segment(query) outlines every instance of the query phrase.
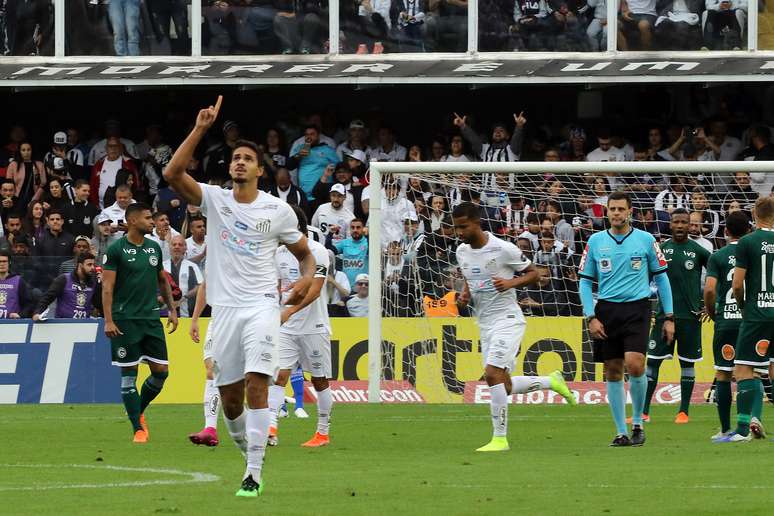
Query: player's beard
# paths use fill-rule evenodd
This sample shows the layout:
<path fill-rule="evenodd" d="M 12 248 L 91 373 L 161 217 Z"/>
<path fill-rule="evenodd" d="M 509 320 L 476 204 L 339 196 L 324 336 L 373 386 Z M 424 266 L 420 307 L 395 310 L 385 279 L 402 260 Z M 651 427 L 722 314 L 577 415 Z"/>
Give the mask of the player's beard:
<path fill-rule="evenodd" d="M 233 183 L 238 184 L 245 184 L 248 182 L 246 178 L 242 177 L 237 177 L 233 178 Z"/>

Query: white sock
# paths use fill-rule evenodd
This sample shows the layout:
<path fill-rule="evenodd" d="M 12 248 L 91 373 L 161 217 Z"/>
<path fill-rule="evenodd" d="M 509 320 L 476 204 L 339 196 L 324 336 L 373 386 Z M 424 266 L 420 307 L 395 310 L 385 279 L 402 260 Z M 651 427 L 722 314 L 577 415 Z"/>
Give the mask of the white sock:
<path fill-rule="evenodd" d="M 217 424 L 220 407 L 220 396 L 218 388 L 214 386 L 214 380 L 207 379 L 204 392 L 204 405 L 205 427 L 217 428 Z"/>
<path fill-rule="evenodd" d="M 268 402 L 270 413 L 270 426 L 276 428 L 278 427 L 278 412 L 282 405 L 285 399 L 285 389 L 283 386 L 275 385 L 270 385 L 268 393 Z"/>
<path fill-rule="evenodd" d="M 490 409 L 492 420 L 494 437 L 503 437 L 507 435 L 507 423 L 508 401 L 508 396 L 504 384 L 498 384 L 490 388 Z"/>
<path fill-rule="evenodd" d="M 270 417 L 269 408 L 255 409 L 247 408 L 246 426 L 247 446 L 247 467 L 244 479 L 250 474 L 255 482 L 260 483 L 261 479 L 261 473 L 267 442 Z"/>
<path fill-rule="evenodd" d="M 317 400 L 318 410 L 318 415 L 317 432 L 323 435 L 328 435 L 329 431 L 329 424 L 331 411 L 333 403 L 332 394 L 330 388 L 317 392 L 318 402 Z"/>
<path fill-rule="evenodd" d="M 230 419 L 224 414 L 224 420 L 229 433 L 236 446 L 238 447 L 243 455 L 246 455 L 247 451 L 246 428 L 246 416 L 244 410 L 238 417 L 232 420 Z"/>
<path fill-rule="evenodd" d="M 544 376 L 515 376 L 511 377 L 512 393 L 526 393 L 544 389 L 550 389 L 551 387 L 550 377 Z"/>

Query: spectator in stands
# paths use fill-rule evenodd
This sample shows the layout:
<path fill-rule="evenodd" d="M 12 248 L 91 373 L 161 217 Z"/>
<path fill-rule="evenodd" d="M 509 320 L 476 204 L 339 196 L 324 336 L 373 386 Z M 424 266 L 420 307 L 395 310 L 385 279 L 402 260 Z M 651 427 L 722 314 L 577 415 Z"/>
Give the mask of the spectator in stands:
<path fill-rule="evenodd" d="M 344 207 L 357 216 L 360 211 L 360 206 L 362 187 L 356 185 L 353 180 L 353 170 L 348 163 L 341 162 L 337 164 L 333 173 L 333 181 L 331 181 L 331 166 L 327 167 L 322 177 L 315 186 L 313 192 L 318 202 L 325 202 L 330 200 L 330 193 L 331 189 L 334 185 L 339 184 L 343 186 L 346 193 L 346 197 L 344 201 Z M 352 152 L 358 155 L 365 155 L 362 151 L 357 150 Z M 353 158 L 346 156 L 347 161 L 357 160 L 359 158 Z"/>
<path fill-rule="evenodd" d="M 74 236 L 64 230 L 64 219 L 62 213 L 56 210 L 50 210 L 46 217 L 47 227 L 42 236 L 35 244 L 35 255 L 45 257 L 66 257 L 71 254 L 74 243 Z"/>
<path fill-rule="evenodd" d="M 340 317 L 346 315 L 345 306 L 345 299 L 351 294 L 351 286 L 346 274 L 339 270 L 334 265 L 336 261 L 334 252 L 329 249 L 329 257 L 331 265 L 328 269 L 328 276 L 325 284 L 327 293 L 328 305 L 328 312 L 330 316 Z"/>
<path fill-rule="evenodd" d="M 9 319 L 19 319 L 28 316 L 34 302 L 31 287 L 21 276 L 10 272 L 10 256 L 4 253 L 0 255 L 0 291 L 3 295 L 0 296 L 0 318 Z"/>
<path fill-rule="evenodd" d="M 59 179 L 51 178 L 46 185 L 44 192 L 41 198 L 45 212 L 54 209 L 64 212 L 70 203 L 70 199 L 67 196 L 64 191 L 62 182 Z"/>
<path fill-rule="evenodd" d="M 105 195 L 109 188 L 118 186 L 117 181 L 118 175 L 121 170 L 126 170 L 132 177 L 133 185 L 139 185 L 139 180 L 135 164 L 122 153 L 122 142 L 116 137 L 110 137 L 107 141 L 106 147 L 107 153 L 95 163 L 92 169 L 90 184 L 90 202 L 102 209 L 111 204 L 105 201 Z"/>
<path fill-rule="evenodd" d="M 266 132 L 265 142 L 263 146 L 263 152 L 264 174 L 269 179 L 272 186 L 276 181 L 275 177 L 278 169 L 287 166 L 288 153 L 283 134 L 276 128 L 271 128 Z"/>
<path fill-rule="evenodd" d="M 554 49 L 560 51 L 584 51 L 588 49 L 588 41 L 586 33 L 586 15 L 589 9 L 586 0 L 546 0 L 547 9 L 555 36 Z"/>
<path fill-rule="evenodd" d="M 206 220 L 202 217 L 198 215 L 191 219 L 190 226 L 190 236 L 185 240 L 186 244 L 186 253 L 185 258 L 198 265 L 203 273 L 206 257 Z"/>
<path fill-rule="evenodd" d="M 750 173 L 743 171 L 739 171 L 734 174 L 734 183 L 729 190 L 724 200 L 724 204 L 728 204 L 732 199 L 738 201 L 743 210 L 750 211 L 758 197 L 758 193 L 752 189 L 750 177 Z"/>
<path fill-rule="evenodd" d="M 704 227 L 704 219 L 703 221 L 704 214 L 700 212 L 691 212 L 689 217 L 689 235 L 690 239 L 695 241 L 704 248 L 711 253 L 714 252 L 715 247 L 712 241 L 703 236 Z"/>
<path fill-rule="evenodd" d="M 467 125 L 467 117 L 455 113 L 454 123 L 460 130 L 462 135 L 471 146 L 474 154 L 482 161 L 489 162 L 518 161 L 522 148 L 524 128 L 527 121 L 523 114 L 513 115 L 516 124 L 512 135 L 510 135 L 508 129 L 504 123 L 496 123 L 492 126 L 491 143 L 483 143 L 477 133 Z"/>
<path fill-rule="evenodd" d="M 691 193 L 690 209 L 691 213 L 698 213 L 701 217 L 701 236 L 711 240 L 722 235 L 720 232 L 720 214 L 715 210 L 711 209 L 709 200 L 704 189 L 700 187 L 695 187 Z"/>
<path fill-rule="evenodd" d="M 96 229 L 95 234 L 91 240 L 91 252 L 95 255 L 97 263 L 102 264 L 102 260 L 107 251 L 107 249 L 114 239 L 112 237 L 111 225 L 112 221 L 107 214 L 101 213 L 95 217 Z"/>
<path fill-rule="evenodd" d="M 3 237 L 6 241 L 9 247 L 12 248 L 16 239 L 23 234 L 22 219 L 20 214 L 16 213 L 11 213 L 5 218 L 3 218 L 4 229 L 4 233 Z"/>
<path fill-rule="evenodd" d="M 88 182 L 82 179 L 78 179 L 75 183 L 73 190 L 73 199 L 62 209 L 65 219 L 65 229 L 72 234 L 79 235 L 86 235 L 91 238 L 94 233 L 94 221 L 99 211 L 96 206 L 89 202 L 90 192 L 90 186 Z"/>
<path fill-rule="evenodd" d="M 588 7 L 593 10 L 592 18 L 586 30 L 589 41 L 590 51 L 605 51 L 607 48 L 607 0 L 588 0 Z"/>
<path fill-rule="evenodd" d="M 108 11 L 113 32 L 114 49 L 116 56 L 140 56 L 140 25 L 141 21 L 140 14 L 141 3 L 140 0 L 112 0 L 108 5 Z"/>
<path fill-rule="evenodd" d="M 618 42 L 618 49 L 623 51 L 632 50 L 651 50 L 653 39 L 653 30 L 657 21 L 656 0 L 620 0 L 620 7 Z"/>
<path fill-rule="evenodd" d="M 449 211 L 445 197 L 441 195 L 432 195 L 430 203 L 430 207 L 425 222 L 425 228 L 426 232 L 434 232 L 440 229 L 442 222 L 449 212 Z"/>
<path fill-rule="evenodd" d="M 72 272 L 77 268 L 79 261 L 79 257 L 84 254 L 91 252 L 91 242 L 89 238 L 79 234 L 75 239 L 72 251 L 72 258 L 63 262 L 59 265 L 58 272 L 60 274 L 64 274 Z"/>
<path fill-rule="evenodd" d="M 702 46 L 701 15 L 704 8 L 704 0 L 664 0 L 657 3 L 658 17 L 655 24 L 654 35 L 660 49 L 667 50 L 696 50 Z"/>
<path fill-rule="evenodd" d="M 304 0 L 300 2 L 286 0 L 276 2 L 277 13 L 274 19 L 274 32 L 279 40 L 282 54 L 291 54 L 295 53 L 308 54 L 323 52 L 322 40 L 327 38 L 328 17 L 327 0 Z"/>
<path fill-rule="evenodd" d="M 537 264 L 542 264 L 551 268 L 551 273 L 553 278 L 562 278 L 564 270 L 566 266 L 567 249 L 561 242 L 556 240 L 554 233 L 548 230 L 543 230 L 540 236 L 540 245 L 534 256 L 534 262 Z"/>
<path fill-rule="evenodd" d="M 425 47 L 428 52 L 465 52 L 467 48 L 467 26 L 468 0 L 430 0 L 426 3 L 424 28 L 425 32 Z"/>
<path fill-rule="evenodd" d="M 36 297 L 38 284 L 41 283 L 37 276 L 36 259 L 31 256 L 32 247 L 29 238 L 26 234 L 22 233 L 15 237 L 12 247 L 12 266 L 11 270 L 13 274 L 17 274 L 28 280 L 33 288 L 33 297 Z M 40 285 L 44 288 L 46 286 Z"/>
<path fill-rule="evenodd" d="M 771 141 L 771 129 L 766 125 L 755 125 L 750 130 L 750 146 L 743 150 L 739 157 L 744 160 L 767 161 L 774 160 L 774 145 Z"/>
<path fill-rule="evenodd" d="M 40 199 L 43 193 L 46 182 L 45 170 L 42 162 L 33 158 L 33 150 L 32 145 L 28 142 L 23 142 L 18 146 L 18 150 L 14 154 L 14 158 L 7 168 L 6 177 L 10 180 L 14 181 L 15 189 L 15 196 L 19 199 L 19 203 L 24 206 L 28 205 L 30 201 Z"/>
<path fill-rule="evenodd" d="M 397 181 L 392 180 L 386 183 L 383 193 L 382 208 L 382 246 L 385 247 L 391 242 L 396 241 L 400 241 L 403 235 L 403 227 L 404 221 L 412 215 L 416 218 L 416 212 L 413 204 L 404 197 L 400 197 L 400 189 Z"/>
<path fill-rule="evenodd" d="M 363 273 L 357 275 L 355 279 L 355 295 L 351 296 L 346 302 L 346 306 L 349 314 L 352 317 L 367 317 L 369 312 L 369 300 L 368 296 L 369 280 L 368 274 Z"/>
<path fill-rule="evenodd" d="M 21 126 L 16 124 L 11 127 L 9 134 L 9 142 L 0 149 L 0 175 L 7 176 L 7 168 L 14 159 L 14 157 L 19 149 L 20 145 L 27 140 L 26 130 Z"/>
<path fill-rule="evenodd" d="M 345 155 L 352 155 L 352 151 L 359 150 L 364 152 L 368 150 L 365 125 L 363 121 L 359 119 L 355 119 L 350 122 L 348 129 L 347 139 L 341 143 L 336 148 L 337 153 L 343 160 Z"/>
<path fill-rule="evenodd" d="M 62 179 L 67 178 L 74 180 L 87 178 L 87 172 L 85 166 L 85 158 L 82 152 L 77 148 L 71 148 L 68 144 L 68 138 L 66 133 L 60 131 L 54 134 L 54 141 L 51 149 L 45 156 L 43 161 L 48 177 L 56 176 Z M 64 171 L 55 170 L 55 160 L 60 160 Z"/>
<path fill-rule="evenodd" d="M 13 180 L 6 178 L 0 184 L 0 217 L 3 221 L 7 221 L 9 214 L 23 212 L 26 208 L 26 206 L 21 204 L 15 194 L 15 185 Z"/>
<path fill-rule="evenodd" d="M 456 134 L 451 137 L 449 148 L 449 153 L 442 156 L 440 161 L 445 162 L 467 162 L 471 161 L 470 157 L 465 152 L 465 142 L 461 134 Z"/>
<path fill-rule="evenodd" d="M 513 43 L 513 50 L 544 51 L 554 46 L 554 41 L 550 41 L 554 27 L 554 23 L 548 12 L 545 0 L 516 0 L 513 18 L 515 23 L 510 27 Z"/>
<path fill-rule="evenodd" d="M 89 172 L 87 166 L 87 158 L 90 152 L 90 146 L 86 143 L 81 141 L 80 132 L 77 128 L 71 127 L 66 130 L 67 140 L 67 148 L 71 150 L 77 150 L 80 154 L 82 159 L 81 164 L 83 168 L 81 178 L 88 179 Z"/>
<path fill-rule="evenodd" d="M 295 143 L 291 149 L 288 164 L 289 168 L 298 168 L 298 185 L 310 201 L 315 197 L 312 192 L 314 185 L 319 181 L 328 165 L 335 165 L 338 161 L 338 156 L 332 146 L 327 145 L 321 141 L 319 126 L 307 126 L 304 131 L 304 137 L 303 141 Z"/>
<path fill-rule="evenodd" d="M 519 293 L 518 298 L 519 305 L 525 309 L 529 309 L 529 313 L 534 316 L 571 316 L 570 304 L 565 291 L 562 287 L 561 283 L 551 276 L 550 268 L 542 265 L 535 265 L 539 275 L 538 283 L 530 287 Z"/>
<path fill-rule="evenodd" d="M 748 0 L 706 0 L 706 10 L 702 15 L 704 27 L 703 34 L 704 46 L 701 50 L 739 50 L 744 46 L 742 39 L 746 23 Z"/>
<path fill-rule="evenodd" d="M 164 213 L 158 211 L 153 213 L 154 228 L 151 234 L 146 237 L 155 241 L 161 247 L 162 255 L 162 260 L 169 260 L 171 256 L 171 250 L 172 238 L 180 235 L 180 233 L 171 227 L 168 216 Z M 182 289 L 184 287 L 178 284 Z"/>
<path fill-rule="evenodd" d="M 162 179 L 163 171 L 171 159 L 172 155 L 172 150 L 170 146 L 163 142 L 163 136 L 162 127 L 158 124 L 149 124 L 145 130 L 145 140 L 136 146 L 136 150 L 137 154 L 136 158 L 142 163 L 140 173 L 141 178 L 143 178 L 147 185 L 147 193 L 151 199 L 157 195 Z"/>
<path fill-rule="evenodd" d="M 423 32 L 423 28 L 425 17 L 425 0 L 393 0 L 390 11 L 390 15 L 391 25 L 393 29 L 393 37 L 398 45 L 398 52 L 404 53 L 409 52 L 424 52 Z"/>
<path fill-rule="evenodd" d="M 575 247 L 575 231 L 571 224 L 570 225 L 563 216 L 562 208 L 560 203 L 554 200 L 549 200 L 547 206 L 546 216 L 554 225 L 554 234 L 567 250 L 571 252 Z"/>
<path fill-rule="evenodd" d="M 87 165 L 92 167 L 108 154 L 108 147 L 109 140 L 114 142 L 114 139 L 118 139 L 121 145 L 117 152 L 129 158 L 133 158 L 137 156 L 136 148 L 133 141 L 121 136 L 121 129 L 120 122 L 114 119 L 110 119 L 105 122 L 105 138 L 95 143 L 90 150 Z"/>
<path fill-rule="evenodd" d="M 225 181 L 229 179 L 228 168 L 230 163 L 233 150 L 241 135 L 240 128 L 237 123 L 231 120 L 224 121 L 222 129 L 224 140 L 216 144 L 208 149 L 204 161 L 205 176 L 209 179 L 220 179 Z"/>
<path fill-rule="evenodd" d="M 348 237 L 348 232 L 351 222 L 355 219 L 355 215 L 344 207 L 344 201 L 346 198 L 346 191 L 344 185 L 340 183 L 336 183 L 331 187 L 330 194 L 330 202 L 322 204 L 317 209 L 312 217 L 311 222 L 312 226 L 319 228 L 327 238 L 330 236 L 331 241 L 334 245 Z"/>
<path fill-rule="evenodd" d="M 290 204 L 297 205 L 307 214 L 309 210 L 306 194 L 293 184 L 288 169 L 284 167 L 278 167 L 276 175 L 276 184 L 270 188 L 269 193 L 281 199 Z"/>
<path fill-rule="evenodd" d="M 182 231 L 182 227 L 185 220 L 188 206 L 187 202 L 176 192 L 167 185 L 159 190 L 153 204 L 155 211 L 159 211 L 164 213 L 169 217 L 170 225 L 178 231 Z"/>
<path fill-rule="evenodd" d="M 396 142 L 395 134 L 392 128 L 387 126 L 382 126 L 378 131 L 378 146 L 367 151 L 368 161 L 386 161 L 390 162 L 401 161 L 406 161 L 408 156 L 406 147 L 403 146 Z"/>
<path fill-rule="evenodd" d="M 652 206 L 640 205 L 634 210 L 632 226 L 636 228 L 653 234 L 656 239 L 659 240 L 662 234 L 668 234 L 668 220 L 659 221 L 656 217 L 656 212 Z"/>
<path fill-rule="evenodd" d="M 726 121 L 719 118 L 715 118 L 709 122 L 709 138 L 720 150 L 718 154 L 717 159 L 721 161 L 732 161 L 736 160 L 743 149 L 741 141 L 737 138 L 728 134 L 728 125 Z"/>
<path fill-rule="evenodd" d="M 626 161 L 624 153 L 620 148 L 613 146 L 609 130 L 605 129 L 599 131 L 597 137 L 598 147 L 586 155 L 586 161 L 596 162 L 615 161 Z"/>
<path fill-rule="evenodd" d="M 189 317 L 193 312 L 194 305 L 199 286 L 203 281 L 203 277 L 198 265 L 186 259 L 187 250 L 186 241 L 182 235 L 178 234 L 171 237 L 171 251 L 170 258 L 163 260 L 163 268 L 172 276 L 175 282 L 181 290 L 182 297 L 178 306 L 179 317 Z"/>
<path fill-rule="evenodd" d="M 670 217 L 660 215 L 659 213 L 671 214 L 672 211 L 677 208 L 683 208 L 688 209 L 691 195 L 687 190 L 686 183 L 687 179 L 685 176 L 676 174 L 669 177 L 669 182 L 668 187 L 662 190 L 656 197 L 654 203 L 654 207 L 659 217 L 666 217 L 666 221 Z"/>
<path fill-rule="evenodd" d="M 478 6 L 478 11 L 479 24 L 478 28 L 479 46 L 479 50 L 488 52 L 511 51 L 509 27 L 513 19 L 514 7 L 514 2 L 505 0 L 480 0 Z"/>
<path fill-rule="evenodd" d="M 342 270 L 347 276 L 351 285 L 355 284 L 356 277 L 360 274 L 368 272 L 368 253 L 369 243 L 368 239 L 365 235 L 365 227 L 362 220 L 356 218 L 351 221 L 349 231 L 349 237 L 335 244 L 331 244 L 331 234 L 326 240 L 325 245 L 336 254 L 340 254 L 342 258 Z"/>
<path fill-rule="evenodd" d="M 102 213 L 108 217 L 112 221 L 111 228 L 112 237 L 113 241 L 122 238 L 127 228 L 125 218 L 125 212 L 127 207 L 132 203 L 137 202 L 133 199 L 131 189 L 126 185 L 122 185 L 116 188 L 116 202 L 103 210 Z"/>
<path fill-rule="evenodd" d="M 29 204 L 23 223 L 23 232 L 29 236 L 31 240 L 31 246 L 34 251 L 38 241 L 42 238 L 46 230 L 46 222 L 42 203 L 38 201 L 34 201 Z"/>
<path fill-rule="evenodd" d="M 185 0 L 171 0 L 164 2 L 159 2 L 155 1 L 148 4 L 153 28 L 157 43 L 161 43 L 165 41 L 169 41 L 172 55 L 190 55 L 190 40 L 188 36 L 189 31 L 188 16 L 188 7 L 189 3 Z M 173 22 L 176 37 L 171 39 L 171 28 Z"/>

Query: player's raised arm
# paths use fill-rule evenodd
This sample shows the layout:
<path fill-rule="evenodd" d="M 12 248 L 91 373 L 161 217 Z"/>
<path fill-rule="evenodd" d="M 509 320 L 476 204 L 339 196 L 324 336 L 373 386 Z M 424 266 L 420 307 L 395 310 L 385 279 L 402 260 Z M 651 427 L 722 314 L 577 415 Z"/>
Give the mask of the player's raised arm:
<path fill-rule="evenodd" d="M 199 184 L 186 172 L 186 168 L 193 156 L 195 150 L 198 145 L 217 118 L 222 102 L 223 97 L 219 95 L 216 104 L 200 111 L 196 120 L 195 127 L 178 148 L 163 173 L 164 178 L 176 192 L 180 194 L 189 204 L 200 206 L 202 199 L 202 193 Z"/>

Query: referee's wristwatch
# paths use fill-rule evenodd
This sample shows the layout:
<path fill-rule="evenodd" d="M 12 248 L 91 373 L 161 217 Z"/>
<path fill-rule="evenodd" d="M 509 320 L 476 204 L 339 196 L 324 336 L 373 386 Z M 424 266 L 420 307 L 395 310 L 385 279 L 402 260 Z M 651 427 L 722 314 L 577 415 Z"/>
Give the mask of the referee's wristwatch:
<path fill-rule="evenodd" d="M 669 321 L 674 323 L 675 322 L 674 313 L 664 314 L 664 321 Z"/>

